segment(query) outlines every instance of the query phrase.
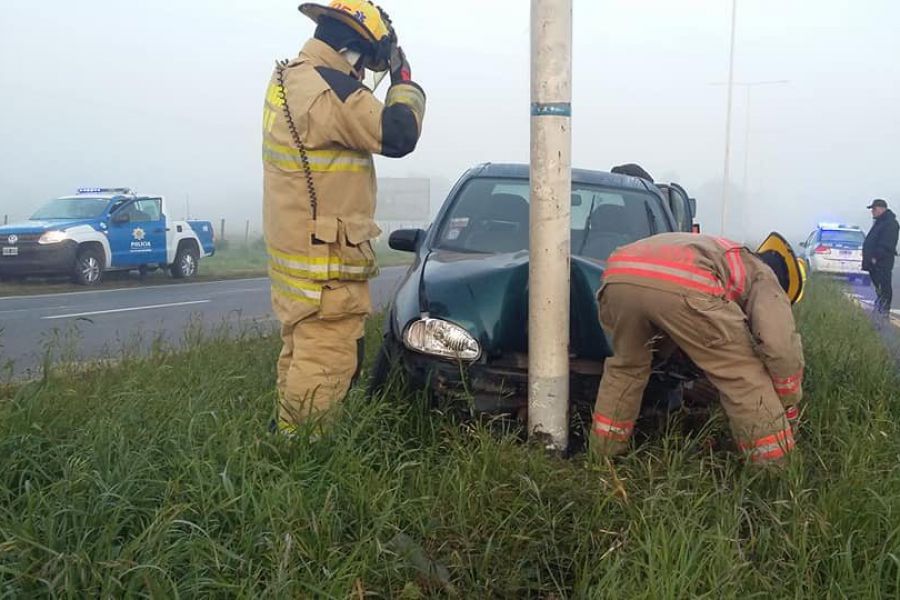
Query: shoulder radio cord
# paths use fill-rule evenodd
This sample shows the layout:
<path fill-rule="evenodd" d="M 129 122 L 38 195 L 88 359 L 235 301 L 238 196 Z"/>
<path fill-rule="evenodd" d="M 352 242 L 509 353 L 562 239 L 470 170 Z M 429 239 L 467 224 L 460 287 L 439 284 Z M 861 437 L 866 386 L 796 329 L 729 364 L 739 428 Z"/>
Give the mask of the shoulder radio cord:
<path fill-rule="evenodd" d="M 284 76 L 284 71 L 289 61 L 286 60 L 276 62 L 276 74 L 279 84 L 278 93 L 282 102 L 282 106 L 288 129 L 296 146 L 300 153 L 302 165 L 306 180 L 310 201 L 311 212 L 313 221 L 315 221 L 317 216 L 317 208 L 318 202 L 310 165 L 308 153 L 307 149 L 301 138 L 293 120 L 289 107 L 286 95 Z"/>

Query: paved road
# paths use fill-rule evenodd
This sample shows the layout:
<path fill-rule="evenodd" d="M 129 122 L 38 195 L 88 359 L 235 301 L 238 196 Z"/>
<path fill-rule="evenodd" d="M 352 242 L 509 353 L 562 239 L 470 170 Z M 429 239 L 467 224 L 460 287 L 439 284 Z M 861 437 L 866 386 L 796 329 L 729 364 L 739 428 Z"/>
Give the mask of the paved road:
<path fill-rule="evenodd" d="M 136 348 L 146 352 L 156 340 L 179 346 L 188 327 L 193 323 L 207 330 L 222 326 L 231 331 L 256 324 L 266 328 L 274 327 L 274 318 L 271 312 L 268 279 L 252 279 L 54 294 L 36 296 L 0 298 L 0 366 L 5 376 L 26 377 L 37 373 L 47 356 L 51 362 L 113 358 L 121 355 L 123 348 Z M 379 309 L 387 305 L 406 267 L 382 268 L 382 274 L 372 284 L 373 303 Z"/>
<path fill-rule="evenodd" d="M 886 346 L 894 357 L 900 368 L 900 309 L 896 308 L 892 311 L 891 322 L 895 327 L 876 327 Z M 866 287 L 858 283 L 853 283 L 849 289 L 850 295 L 856 298 L 867 312 L 871 313 L 874 307 L 875 294 L 874 288 L 870 286 Z M 897 307 L 900 302 L 900 265 L 893 271 L 893 285 L 895 296 L 893 306 Z M 876 324 L 880 324 L 881 320 L 876 320 Z"/>
<path fill-rule="evenodd" d="M 893 270 L 893 280 L 894 300 L 893 305 L 895 309 L 893 313 L 896 317 L 900 318 L 900 264 Z M 864 286 L 855 282 L 851 284 L 851 291 L 862 299 L 869 302 L 874 302 L 875 298 L 874 288 L 871 286 Z"/>

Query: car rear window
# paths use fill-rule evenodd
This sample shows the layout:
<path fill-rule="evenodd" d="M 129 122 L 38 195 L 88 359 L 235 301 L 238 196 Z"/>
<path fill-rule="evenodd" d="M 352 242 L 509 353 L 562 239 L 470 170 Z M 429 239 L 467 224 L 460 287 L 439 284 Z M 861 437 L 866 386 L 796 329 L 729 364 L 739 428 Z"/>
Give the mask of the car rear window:
<path fill-rule="evenodd" d="M 861 248 L 865 239 L 864 235 L 861 231 L 847 230 L 822 230 L 820 242 L 826 245 L 831 245 L 837 247 Z"/>
<path fill-rule="evenodd" d="M 530 186 L 527 180 L 476 178 L 468 182 L 455 198 L 442 223 L 437 239 L 437 247 L 455 251 L 495 254 L 527 251 L 529 242 Z M 574 184 L 571 195 L 571 237 L 573 254 L 604 261 L 618 247 L 657 233 L 670 231 L 671 227 L 658 197 L 646 192 Z"/>

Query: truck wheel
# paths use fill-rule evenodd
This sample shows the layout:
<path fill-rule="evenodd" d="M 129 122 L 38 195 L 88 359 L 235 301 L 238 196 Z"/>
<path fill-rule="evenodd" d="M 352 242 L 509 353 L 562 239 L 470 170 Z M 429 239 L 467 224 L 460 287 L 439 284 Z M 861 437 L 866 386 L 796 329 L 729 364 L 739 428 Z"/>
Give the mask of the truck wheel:
<path fill-rule="evenodd" d="M 197 275 L 199 260 L 199 253 L 193 245 L 189 244 L 182 244 L 179 248 L 174 261 L 171 267 L 171 273 L 174 278 L 179 279 L 189 279 Z"/>
<path fill-rule="evenodd" d="M 102 280 L 103 274 L 104 256 L 102 251 L 95 248 L 87 248 L 78 252 L 72 276 L 74 283 L 85 286 L 91 286 L 98 285 Z"/>

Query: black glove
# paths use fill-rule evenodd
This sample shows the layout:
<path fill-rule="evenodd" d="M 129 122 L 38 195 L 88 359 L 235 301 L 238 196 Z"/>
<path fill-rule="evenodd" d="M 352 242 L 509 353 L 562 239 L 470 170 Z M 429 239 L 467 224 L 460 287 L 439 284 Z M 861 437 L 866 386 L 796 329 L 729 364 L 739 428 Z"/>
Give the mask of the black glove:
<path fill-rule="evenodd" d="M 392 84 L 397 84 L 411 81 L 411 67 L 406 57 L 404 52 L 400 46 L 395 45 L 392 50 L 390 61 L 390 66 L 391 80 Z"/>

